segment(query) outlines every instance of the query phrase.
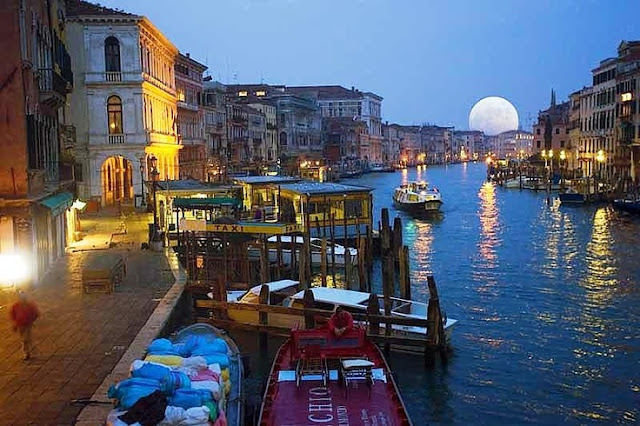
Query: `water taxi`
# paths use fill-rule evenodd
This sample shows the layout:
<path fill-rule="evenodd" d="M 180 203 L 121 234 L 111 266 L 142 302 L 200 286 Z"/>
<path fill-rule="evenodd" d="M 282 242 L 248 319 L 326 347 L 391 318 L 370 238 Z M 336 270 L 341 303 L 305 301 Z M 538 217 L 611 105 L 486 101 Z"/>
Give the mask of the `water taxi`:
<path fill-rule="evenodd" d="M 366 337 L 366 330 L 357 327 L 336 339 L 327 328 L 307 330 L 292 330 L 290 337 L 279 349 L 274 360 L 263 395 L 258 425 L 264 426 L 321 424 L 344 425 L 388 425 L 407 426 L 412 424 L 389 367 L 379 348 Z"/>
<path fill-rule="evenodd" d="M 434 212 L 439 211 L 443 203 L 441 194 L 437 188 L 431 187 L 423 180 L 418 182 L 410 182 L 395 189 L 393 196 L 394 204 L 399 208 L 413 213 Z"/>

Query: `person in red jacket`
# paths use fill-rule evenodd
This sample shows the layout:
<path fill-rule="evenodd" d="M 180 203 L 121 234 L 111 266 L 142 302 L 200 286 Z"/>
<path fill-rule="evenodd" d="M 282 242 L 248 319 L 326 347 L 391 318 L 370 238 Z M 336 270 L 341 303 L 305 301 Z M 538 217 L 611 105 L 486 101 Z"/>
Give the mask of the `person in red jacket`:
<path fill-rule="evenodd" d="M 12 305 L 10 313 L 11 319 L 14 325 L 13 330 L 19 332 L 22 340 L 22 347 L 25 361 L 26 360 L 30 359 L 32 347 L 31 330 L 34 322 L 39 316 L 39 311 L 35 303 L 29 300 L 25 292 L 21 291 L 18 294 L 19 300 Z"/>
<path fill-rule="evenodd" d="M 341 306 L 338 306 L 328 322 L 328 326 L 333 335 L 337 337 L 341 337 L 344 333 L 353 329 L 353 319 L 352 315 Z"/>

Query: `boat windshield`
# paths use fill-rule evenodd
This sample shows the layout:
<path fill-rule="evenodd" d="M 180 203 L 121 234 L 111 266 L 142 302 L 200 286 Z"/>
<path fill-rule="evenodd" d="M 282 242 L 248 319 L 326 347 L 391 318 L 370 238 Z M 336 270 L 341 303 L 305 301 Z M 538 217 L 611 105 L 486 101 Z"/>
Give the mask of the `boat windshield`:
<path fill-rule="evenodd" d="M 417 192 L 422 191 L 426 191 L 428 188 L 428 184 L 425 182 L 415 182 L 411 184 L 412 188 L 412 190 Z"/>

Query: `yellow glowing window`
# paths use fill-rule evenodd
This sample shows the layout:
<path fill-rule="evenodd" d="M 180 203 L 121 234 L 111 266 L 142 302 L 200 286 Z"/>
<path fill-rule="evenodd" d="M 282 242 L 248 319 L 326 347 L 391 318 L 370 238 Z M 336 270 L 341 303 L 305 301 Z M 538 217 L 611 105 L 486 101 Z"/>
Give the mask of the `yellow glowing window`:
<path fill-rule="evenodd" d="M 631 101 L 632 99 L 632 93 L 628 92 L 627 93 L 623 93 L 621 96 L 621 101 L 624 102 Z"/>
<path fill-rule="evenodd" d="M 244 97 L 248 96 L 248 92 L 246 91 L 239 91 L 238 94 L 239 97 Z"/>
<path fill-rule="evenodd" d="M 254 94 L 256 94 L 256 96 L 265 96 L 266 94 L 266 92 L 264 91 L 258 91 Z"/>

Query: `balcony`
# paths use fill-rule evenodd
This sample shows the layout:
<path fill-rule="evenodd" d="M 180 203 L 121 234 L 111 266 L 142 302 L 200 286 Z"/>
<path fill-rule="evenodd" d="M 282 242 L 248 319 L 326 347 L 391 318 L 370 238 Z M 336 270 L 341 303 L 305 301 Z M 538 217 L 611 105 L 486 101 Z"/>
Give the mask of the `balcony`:
<path fill-rule="evenodd" d="M 55 109 L 62 107 L 66 101 L 66 95 L 71 91 L 71 87 L 66 80 L 52 69 L 38 69 L 38 85 L 40 102 L 46 104 Z"/>
<path fill-rule="evenodd" d="M 105 72 L 104 75 L 104 81 L 109 82 L 121 82 L 122 80 L 122 73 L 118 71 L 119 72 Z"/>
<path fill-rule="evenodd" d="M 61 147 L 64 149 L 74 148 L 76 144 L 76 130 L 75 126 L 71 125 L 61 124 L 60 127 L 60 137 Z"/>
<path fill-rule="evenodd" d="M 89 72 L 85 73 L 85 84 L 115 84 L 123 82 L 142 82 L 142 77 L 141 73 L 129 72 L 110 71 L 108 72 Z"/>
<path fill-rule="evenodd" d="M 108 137 L 108 144 L 112 145 L 125 144 L 126 140 L 125 134 L 109 134 Z"/>
<path fill-rule="evenodd" d="M 183 101 L 178 101 L 177 103 L 177 107 L 180 109 L 184 109 L 197 112 L 199 108 L 197 104 L 191 104 L 187 102 Z"/>

